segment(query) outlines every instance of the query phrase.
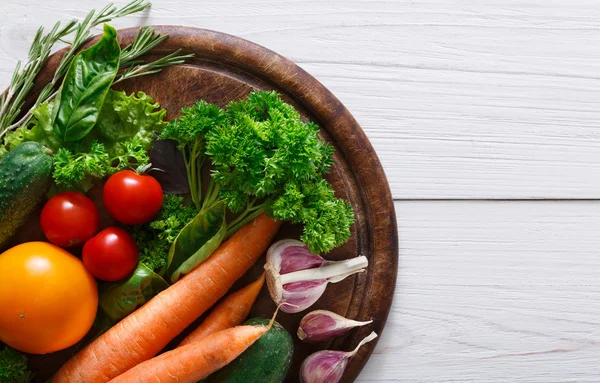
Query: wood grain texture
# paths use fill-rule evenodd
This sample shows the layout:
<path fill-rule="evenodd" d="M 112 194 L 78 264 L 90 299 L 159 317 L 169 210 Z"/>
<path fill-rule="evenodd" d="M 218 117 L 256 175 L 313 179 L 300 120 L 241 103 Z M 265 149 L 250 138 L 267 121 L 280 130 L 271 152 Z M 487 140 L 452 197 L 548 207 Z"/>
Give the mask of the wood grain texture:
<path fill-rule="evenodd" d="M 600 45 L 600 6 L 589 0 L 532 2 L 493 0 L 483 2 L 431 1 L 308 1 L 226 0 L 214 2 L 155 0 L 149 13 L 120 20 L 115 23 L 119 28 L 143 23 L 188 25 L 226 32 L 252 40 L 297 62 L 328 87 L 352 112 L 365 130 L 382 160 L 396 198 L 594 198 L 600 194 L 600 173 L 593 164 L 600 155 L 600 133 L 596 127 L 600 97 Z M 17 59 L 25 57 L 28 44 L 39 24 L 49 26 L 56 20 L 67 17 L 82 17 L 88 9 L 106 2 L 95 0 L 60 0 L 51 4 L 25 0 L 4 0 L 0 6 L 3 22 L 0 27 L 0 74 L 3 88 Z"/>
<path fill-rule="evenodd" d="M 521 382 L 525 383 L 564 382 L 592 383 L 600 381 L 600 369 L 597 360 L 600 350 L 600 281 L 598 277 L 600 240 L 599 231 L 600 202 L 585 201 L 577 202 L 450 201 L 428 202 L 396 202 L 399 231 L 401 262 L 394 306 L 382 338 L 361 377 L 362 383 L 387 382 Z"/>

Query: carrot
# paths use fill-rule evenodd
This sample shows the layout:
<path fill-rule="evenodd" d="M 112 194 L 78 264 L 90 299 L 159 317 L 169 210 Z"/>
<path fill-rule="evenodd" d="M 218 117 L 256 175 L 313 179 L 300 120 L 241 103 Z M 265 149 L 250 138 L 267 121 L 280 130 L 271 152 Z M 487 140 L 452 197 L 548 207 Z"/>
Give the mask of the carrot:
<path fill-rule="evenodd" d="M 210 257 L 194 270 L 121 321 L 82 350 L 61 367 L 53 379 L 53 383 L 81 382 L 92 383 L 105 383 L 154 356 L 174 338 L 224 295 L 231 287 L 257 260 L 265 251 L 272 240 L 281 223 L 262 214 L 244 226 L 214 252 Z"/>
<path fill-rule="evenodd" d="M 173 350 L 164 353 L 154 358 L 141 363 L 114 379 L 109 383 L 160 382 L 195 383 L 223 367 L 234 360 L 264 334 L 268 331 L 270 326 L 259 326 L 243 325 L 219 331 L 208 336 L 196 342 L 181 346 Z"/>
<path fill-rule="evenodd" d="M 179 347 L 199 340 L 209 335 L 219 331 L 239 325 L 245 320 L 263 285 L 265 280 L 264 273 L 259 279 L 243 288 L 231 294 L 222 301 L 197 328 L 181 341 Z"/>

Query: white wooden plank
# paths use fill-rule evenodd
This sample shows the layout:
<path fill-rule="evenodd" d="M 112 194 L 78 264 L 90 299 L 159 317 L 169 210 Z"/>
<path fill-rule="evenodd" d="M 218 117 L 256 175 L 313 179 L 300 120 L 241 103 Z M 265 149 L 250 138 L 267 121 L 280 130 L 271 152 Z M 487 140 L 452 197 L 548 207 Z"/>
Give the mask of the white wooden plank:
<path fill-rule="evenodd" d="M 357 117 L 380 155 L 396 198 L 594 198 L 600 195 L 600 175 L 596 164 L 600 154 L 600 131 L 597 126 L 600 97 L 600 5 L 592 0 L 530 2 L 500 0 L 480 2 L 433 1 L 259 1 L 243 2 L 231 0 L 211 2 L 156 0 L 149 14 L 118 21 L 116 26 L 130 26 L 142 23 L 191 25 L 223 31 L 250 39 L 277 51 L 298 62 L 333 91 Z M 0 5 L 3 22 L 0 28 L 0 86 L 6 85 L 16 60 L 25 56 L 28 44 L 39 24 L 50 26 L 55 20 L 83 16 L 88 9 L 107 3 L 90 0 L 60 0 L 51 4 L 27 0 L 5 0 Z"/>
<path fill-rule="evenodd" d="M 400 242 L 400 271 L 393 309 L 378 347 L 360 377 L 363 383 L 384 381 L 413 382 L 600 382 L 600 367 L 597 361 L 600 354 L 600 235 L 600 202 L 464 202 L 460 201 L 420 202 L 396 202 Z"/>

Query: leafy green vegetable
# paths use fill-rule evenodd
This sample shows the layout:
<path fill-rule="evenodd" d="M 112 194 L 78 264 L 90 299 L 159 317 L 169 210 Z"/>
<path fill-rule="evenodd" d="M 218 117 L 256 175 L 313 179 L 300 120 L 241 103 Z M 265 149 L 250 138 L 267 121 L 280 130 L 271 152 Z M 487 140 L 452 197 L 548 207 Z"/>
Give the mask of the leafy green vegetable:
<path fill-rule="evenodd" d="M 93 46 L 77 54 L 70 65 L 56 98 L 56 108 L 54 115 L 53 124 L 56 135 L 62 142 L 70 142 L 80 140 L 87 135 L 94 126 L 105 98 L 116 75 L 119 67 L 120 47 L 116 39 L 117 33 L 113 27 L 105 24 L 103 37 Z"/>
<path fill-rule="evenodd" d="M 78 187 L 84 191 L 88 189 L 94 179 L 96 179 L 113 174 L 118 171 L 133 166 L 144 165 L 148 163 L 148 155 L 141 140 L 137 137 L 132 137 L 131 139 L 119 144 L 119 151 L 117 155 L 114 150 L 108 151 L 104 145 L 95 140 L 87 147 L 82 148 L 83 144 L 77 145 L 78 149 L 72 150 L 65 148 L 60 148 L 54 157 L 54 165 L 53 178 L 58 186 L 64 186 L 68 188 L 74 188 Z"/>
<path fill-rule="evenodd" d="M 250 95 L 247 100 L 233 102 L 228 106 L 227 111 L 231 122 L 230 126 L 220 126 L 210 132 L 207 137 L 207 153 L 213 162 L 213 174 L 220 186 L 220 193 L 229 208 L 235 212 L 240 212 L 248 205 L 253 197 L 262 198 L 280 192 L 290 181 L 309 182 L 320 179 L 331 163 L 332 148 L 321 141 L 318 136 L 318 128 L 315 124 L 302 122 L 299 115 L 290 105 L 286 104 L 275 93 L 257 92 Z"/>
<path fill-rule="evenodd" d="M 204 152 L 205 148 L 205 143 L 204 139 L 207 133 L 212 129 L 226 121 L 226 114 L 217 106 L 204 101 L 200 101 L 190 107 L 183 108 L 181 117 L 171 121 L 165 128 L 158 139 L 167 140 L 173 140 L 177 142 L 179 148 L 183 155 L 187 171 L 191 197 L 197 208 L 201 210 L 202 204 L 202 195 L 201 172 L 205 158 Z"/>
<path fill-rule="evenodd" d="M 177 140 L 188 165 L 188 176 L 192 193 L 198 196 L 194 201 L 197 206 L 208 207 L 220 200 L 233 212 L 239 215 L 227 224 L 227 238 L 242 226 L 263 212 L 275 218 L 304 224 L 302 239 L 313 253 L 327 252 L 343 243 L 349 238 L 354 216 L 351 206 L 345 201 L 335 197 L 332 186 L 323 179 L 333 162 L 333 148 L 319 138 L 317 124 L 303 121 L 300 115 L 291 105 L 286 104 L 276 92 L 257 91 L 243 100 L 231 102 L 223 112 L 215 106 L 202 101 L 191 107 L 184 109 L 182 117 L 169 123 L 159 138 Z M 205 162 L 205 158 L 210 159 L 212 177 L 203 199 L 196 179 L 201 172 L 197 169 Z"/>
<path fill-rule="evenodd" d="M 166 269 L 168 254 L 171 244 L 164 240 L 158 237 L 158 232 L 154 230 L 149 226 L 145 224 L 140 227 L 132 228 L 128 228 L 138 246 L 139 254 L 139 261 L 147 265 L 152 270 L 157 273 L 162 275 Z"/>
<path fill-rule="evenodd" d="M 140 252 L 140 261 L 147 265 L 149 268 L 162 275 L 166 269 L 169 251 L 172 244 L 183 227 L 195 217 L 197 213 L 196 209 L 184 200 L 183 196 L 173 195 L 165 195 L 162 208 L 153 221 L 146 224 L 128 228 L 137 244 Z"/>
<path fill-rule="evenodd" d="M 23 126 L 5 136 L 5 145 L 10 151 L 23 142 L 32 141 L 36 141 L 53 151 L 57 151 L 61 146 L 61 142 L 54 133 L 52 125 L 53 110 L 55 103 L 51 102 L 41 104 L 32 111 L 33 117 L 30 126 Z"/>
<path fill-rule="evenodd" d="M 102 178 L 123 169 L 147 164 L 149 160 L 148 151 L 152 146 L 155 132 L 161 131 L 166 124 L 164 120 L 166 113 L 151 97 L 142 92 L 128 96 L 123 92 L 110 90 L 102 108 L 95 128 L 81 141 L 69 144 L 65 147 L 59 149 L 55 157 L 54 178 L 57 184 L 70 188 L 78 187 L 86 191 L 93 179 Z"/>
<path fill-rule="evenodd" d="M 140 262 L 132 275 L 125 280 L 113 283 L 108 283 L 101 285 L 100 290 L 99 305 L 103 312 L 114 321 L 120 320 L 134 311 L 160 292 L 170 286 L 164 279 L 142 263 Z"/>
<path fill-rule="evenodd" d="M 276 219 L 289 221 L 293 223 L 304 223 L 304 232 L 300 239 L 311 249 L 321 249 L 327 251 L 334 248 L 347 241 L 351 234 L 349 229 L 354 222 L 354 214 L 350 205 L 345 201 L 335 197 L 332 187 L 323 178 L 313 183 L 302 183 L 298 184 L 288 183 L 285 188 L 285 192 L 277 199 L 269 209 L 269 213 Z"/>
<path fill-rule="evenodd" d="M 32 373 L 28 370 L 27 361 L 27 357 L 19 352 L 7 346 L 0 350 L 0 383 L 28 383 L 32 381 L 33 377 Z"/>
<path fill-rule="evenodd" d="M 169 251 L 168 264 L 166 273 L 166 277 L 173 283 L 177 281 L 181 276 L 188 273 L 211 255 L 214 250 L 219 246 L 225 235 L 227 230 L 225 218 L 226 210 L 222 201 L 200 211 L 193 220 L 188 223 L 179 233 Z"/>
<path fill-rule="evenodd" d="M 54 158 L 54 168 L 53 177 L 58 185 L 64 185 L 68 187 L 72 187 L 81 182 L 88 175 L 93 177 L 100 178 L 105 175 L 107 167 L 110 167 L 108 155 L 103 145 L 94 140 L 88 153 L 74 153 L 65 148 L 60 148 Z"/>
<path fill-rule="evenodd" d="M 164 120 L 166 113 L 166 109 L 159 109 L 160 105 L 149 96 L 143 92 L 127 96 L 125 92 L 113 91 L 111 90 L 108 94 L 94 130 L 97 135 L 101 137 L 106 145 L 111 147 L 115 154 L 124 150 L 119 147 L 119 143 L 123 141 L 134 137 L 138 138 L 145 150 L 150 150 L 154 141 L 154 132 L 160 132 L 167 123 Z"/>

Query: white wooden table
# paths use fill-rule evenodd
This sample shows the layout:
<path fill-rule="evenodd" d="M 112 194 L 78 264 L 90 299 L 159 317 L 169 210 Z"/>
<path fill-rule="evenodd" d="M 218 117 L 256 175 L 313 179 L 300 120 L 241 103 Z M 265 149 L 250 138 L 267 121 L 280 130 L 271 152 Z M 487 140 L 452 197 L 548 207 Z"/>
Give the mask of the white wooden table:
<path fill-rule="evenodd" d="M 257 42 L 294 60 L 333 91 L 356 117 L 380 155 L 396 200 L 400 243 L 400 270 L 394 305 L 380 344 L 358 380 L 365 382 L 600 382 L 600 205 L 596 200 L 600 195 L 600 2 L 593 0 L 377 1 L 155 0 L 151 12 L 117 21 L 117 27 L 145 24 L 170 24 L 196 26 L 226 32 Z M 2 0 L 0 7 L 0 88 L 6 87 L 17 59 L 23 58 L 38 25 L 51 26 L 56 20 L 83 16 L 90 9 L 103 7 L 105 0 Z"/>

